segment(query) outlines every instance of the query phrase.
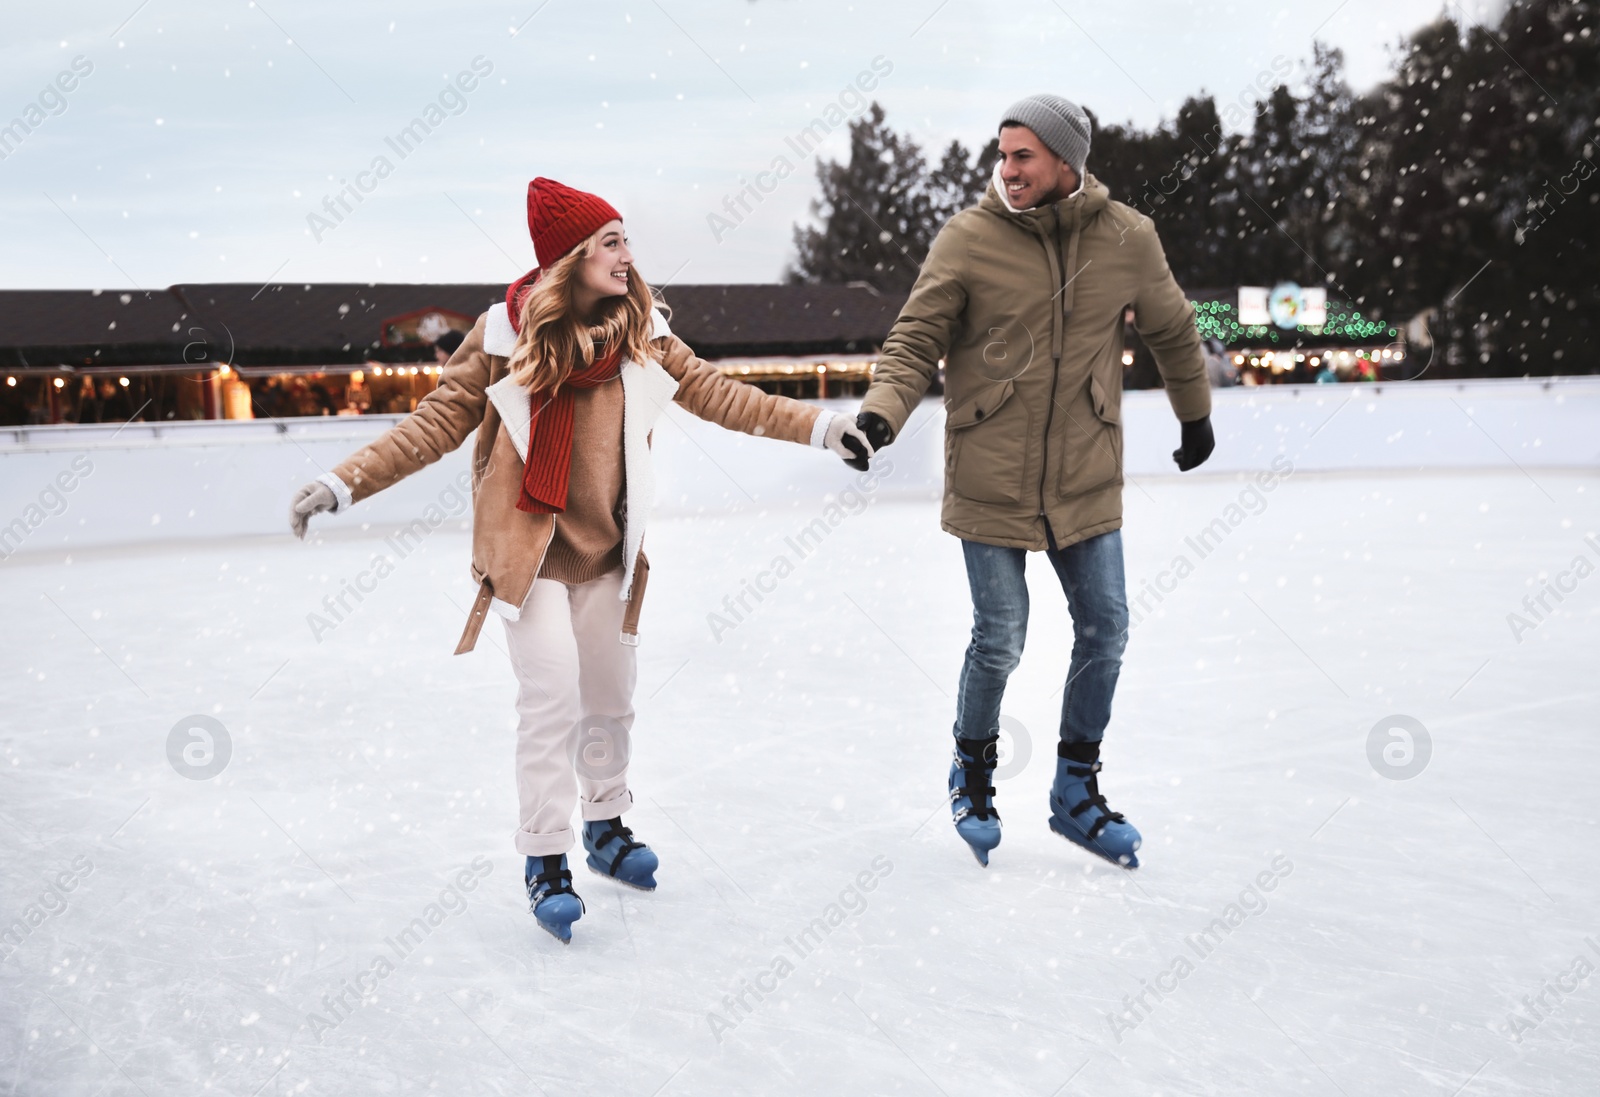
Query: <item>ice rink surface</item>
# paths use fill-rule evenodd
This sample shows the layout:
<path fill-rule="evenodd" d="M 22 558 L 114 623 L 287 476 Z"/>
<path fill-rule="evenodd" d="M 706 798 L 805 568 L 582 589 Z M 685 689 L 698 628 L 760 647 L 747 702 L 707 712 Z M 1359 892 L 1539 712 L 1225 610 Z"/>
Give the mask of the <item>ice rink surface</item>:
<path fill-rule="evenodd" d="M 1048 568 L 1034 558 L 1028 650 L 1006 697 L 1015 751 L 998 795 L 1006 836 L 985 872 L 953 834 L 944 797 L 954 688 L 971 616 L 957 541 L 938 530 L 937 503 L 863 495 L 803 556 L 788 541 L 824 513 L 824 501 L 655 521 L 641 646 L 631 825 L 662 857 L 658 893 L 628 892 L 577 867 L 587 912 L 566 949 L 536 928 L 522 897 L 511 773 L 513 684 L 496 619 L 472 655 L 451 656 L 471 593 L 466 532 L 445 527 L 403 558 L 371 531 L 42 554 L 8 561 L 0 595 L 6 672 L 0 822 L 9 939 L 0 948 L 0 1092 L 55 1097 L 143 1093 L 756 1094 L 1583 1094 L 1600 1078 L 1600 830 L 1597 819 L 1600 621 L 1600 480 L 1592 472 L 1294 473 L 1257 502 L 1245 476 L 1143 477 L 1126 488 L 1129 598 L 1188 558 L 1134 627 L 1104 753 L 1103 791 L 1146 835 L 1136 873 L 1095 861 L 1044 825 L 1070 622 Z M 220 774 L 195 780 L 168 757 L 168 730 L 194 714 L 219 720 L 232 749 Z M 325 630 L 307 620 L 382 553 L 394 565 L 357 607 Z M 727 604 L 783 554 L 793 567 L 733 621 Z M 1203 558 L 1187 541 L 1233 505 L 1245 514 Z M 1564 576 L 1563 601 L 1536 620 L 1522 602 Z"/>

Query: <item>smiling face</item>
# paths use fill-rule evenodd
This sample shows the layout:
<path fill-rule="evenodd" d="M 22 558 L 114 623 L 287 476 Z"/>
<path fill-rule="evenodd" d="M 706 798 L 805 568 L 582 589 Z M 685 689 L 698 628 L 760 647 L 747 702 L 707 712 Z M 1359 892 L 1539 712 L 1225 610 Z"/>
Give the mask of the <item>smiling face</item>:
<path fill-rule="evenodd" d="M 587 300 L 591 306 L 602 299 L 627 293 L 633 258 L 620 220 L 612 220 L 600 229 L 593 253 L 581 261 L 576 272 L 575 297 Z"/>
<path fill-rule="evenodd" d="M 1029 127 L 1014 124 L 1004 126 L 999 132 L 1000 175 L 1007 200 L 1015 210 L 1029 209 L 1065 198 L 1077 189 L 1079 180 L 1073 169 L 1049 150 Z"/>

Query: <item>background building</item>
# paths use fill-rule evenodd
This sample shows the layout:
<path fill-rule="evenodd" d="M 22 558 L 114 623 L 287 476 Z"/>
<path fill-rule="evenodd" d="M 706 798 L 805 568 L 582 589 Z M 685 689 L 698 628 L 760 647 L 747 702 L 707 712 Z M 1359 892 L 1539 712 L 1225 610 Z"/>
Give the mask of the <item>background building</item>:
<path fill-rule="evenodd" d="M 478 315 L 505 296 L 502 284 L 269 284 L 179 284 L 163 291 L 0 291 L 0 423 L 11 425 L 104 421 L 275 417 L 407 412 L 438 383 L 442 359 L 433 345 L 446 330 L 469 331 Z M 667 286 L 662 292 L 676 334 L 723 371 L 772 391 L 800 397 L 859 395 L 868 383 L 876 352 L 905 299 L 865 286 L 736 284 Z"/>

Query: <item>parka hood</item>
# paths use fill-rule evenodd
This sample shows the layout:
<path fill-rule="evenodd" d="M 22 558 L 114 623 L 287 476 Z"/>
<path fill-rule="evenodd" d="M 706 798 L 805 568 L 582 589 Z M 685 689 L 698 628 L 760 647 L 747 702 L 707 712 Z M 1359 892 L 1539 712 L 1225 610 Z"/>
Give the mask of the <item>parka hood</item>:
<path fill-rule="evenodd" d="M 991 180 L 984 196 L 979 203 L 979 207 L 995 214 L 1019 220 L 1031 226 L 1037 219 L 1049 213 L 1052 206 L 1059 207 L 1064 221 L 1069 220 L 1077 210 L 1083 220 L 1103 210 L 1110 201 L 1109 189 L 1091 174 L 1086 172 L 1077 189 L 1073 194 L 1054 203 L 1019 211 L 1011 206 L 1005 195 L 1000 163 L 997 161 L 991 175 Z"/>

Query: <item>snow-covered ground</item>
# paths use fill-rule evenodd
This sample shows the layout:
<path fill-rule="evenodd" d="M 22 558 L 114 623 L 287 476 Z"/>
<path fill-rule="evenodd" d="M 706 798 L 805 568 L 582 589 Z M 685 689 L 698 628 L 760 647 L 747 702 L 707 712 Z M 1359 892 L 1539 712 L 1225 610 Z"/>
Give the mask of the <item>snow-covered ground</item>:
<path fill-rule="evenodd" d="M 535 927 L 522 899 L 511 772 L 513 686 L 496 621 L 470 656 L 451 656 L 470 596 L 467 534 L 450 523 L 404 557 L 373 530 L 328 525 L 305 545 L 283 536 L 23 553 L 0 567 L 6 702 L 1 712 L 0 1092 L 56 1096 L 138 1093 L 858 1094 L 1580 1094 L 1600 1076 L 1599 738 L 1600 528 L 1600 474 L 1508 464 L 1501 470 L 1296 472 L 1259 497 L 1244 474 L 1139 477 L 1126 491 L 1129 595 L 1149 608 L 1133 631 L 1107 743 L 1104 788 L 1147 836 L 1136 873 L 1095 861 L 1045 828 L 1059 692 L 1071 637 L 1063 597 L 1036 561 L 1032 631 L 1005 707 L 1020 745 L 999 793 L 1006 838 L 985 872 L 953 835 L 944 796 L 954 687 L 970 615 L 957 541 L 938 531 L 936 502 L 864 484 L 809 556 L 787 541 L 827 511 L 822 489 L 693 515 L 667 504 L 651 531 L 630 823 L 662 855 L 661 890 L 646 896 L 578 872 L 588 912 L 565 949 Z M 357 607 L 325 629 L 307 621 L 382 553 L 394 565 Z M 215 777 L 184 777 L 209 760 L 185 726 L 213 718 L 232 749 Z M 734 621 L 726 603 L 782 554 L 794 570 Z M 1203 558 L 1188 540 L 1220 517 L 1227 532 Z M 429 932 L 417 945 L 398 936 L 417 918 Z"/>

